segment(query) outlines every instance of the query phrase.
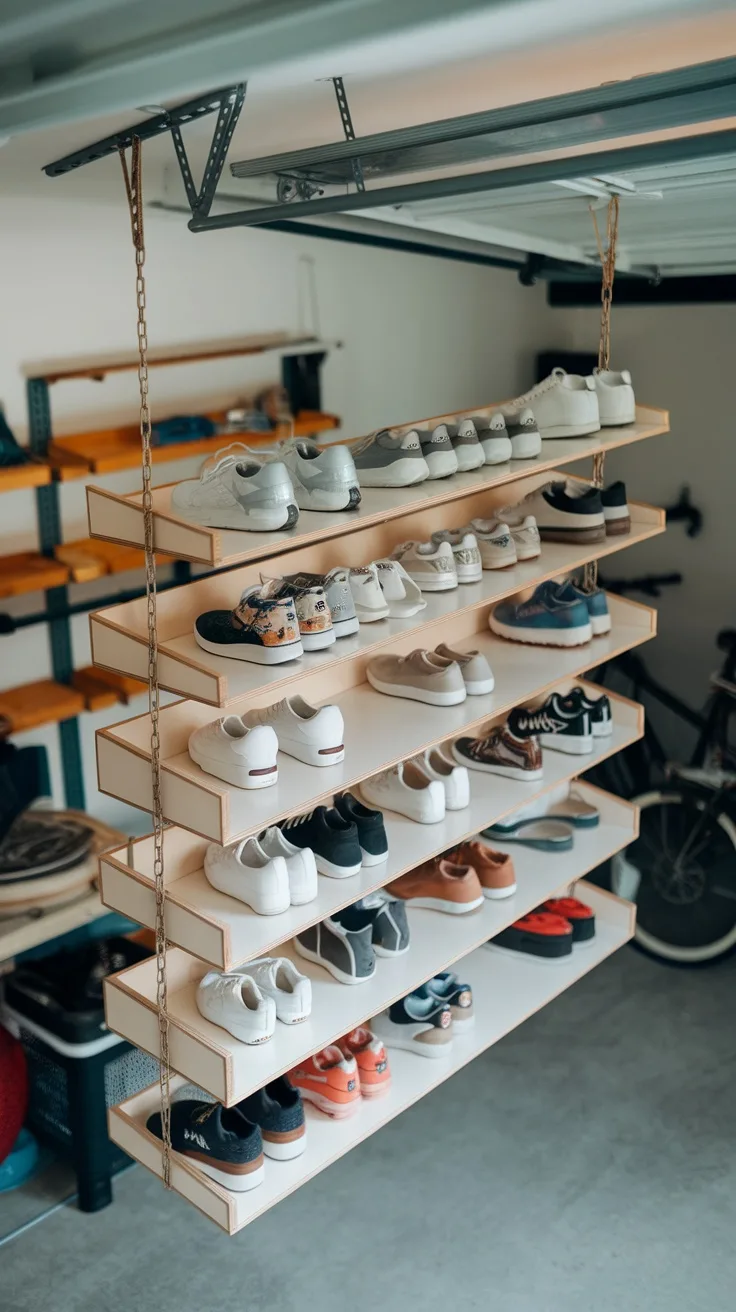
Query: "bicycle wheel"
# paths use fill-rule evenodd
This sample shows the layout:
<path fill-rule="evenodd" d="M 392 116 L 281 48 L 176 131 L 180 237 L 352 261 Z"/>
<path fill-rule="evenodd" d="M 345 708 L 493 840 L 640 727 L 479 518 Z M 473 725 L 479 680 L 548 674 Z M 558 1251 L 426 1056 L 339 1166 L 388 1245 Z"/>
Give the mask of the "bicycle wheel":
<path fill-rule="evenodd" d="M 619 895 L 637 903 L 636 944 L 649 955 L 677 965 L 707 965 L 736 950 L 736 826 L 725 811 L 704 818 L 709 803 L 702 795 L 683 788 L 676 791 L 654 791 L 631 800 L 641 808 L 640 833 L 637 840 L 611 860 L 611 888 Z"/>

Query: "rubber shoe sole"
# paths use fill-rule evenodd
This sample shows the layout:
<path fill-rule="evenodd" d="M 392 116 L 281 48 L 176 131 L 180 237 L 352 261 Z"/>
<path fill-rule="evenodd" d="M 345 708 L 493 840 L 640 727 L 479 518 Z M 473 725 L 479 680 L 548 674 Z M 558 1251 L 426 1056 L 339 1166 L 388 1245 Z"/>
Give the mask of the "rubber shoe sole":
<path fill-rule="evenodd" d="M 530 644 L 563 647 L 572 647 L 582 645 L 590 641 L 593 635 L 592 625 L 590 623 L 573 628 L 559 628 L 551 626 L 545 628 L 510 625 L 497 620 L 491 614 L 489 621 L 491 631 L 499 636 L 515 641 Z"/>
<path fill-rule="evenodd" d="M 420 689 L 409 685 L 386 683 L 376 678 L 368 668 L 366 672 L 368 681 L 375 690 L 386 695 L 408 699 L 436 706 L 450 706 L 459 704 L 465 701 L 467 694 L 464 686 L 462 690 L 443 692 L 435 692 L 431 690 Z"/>

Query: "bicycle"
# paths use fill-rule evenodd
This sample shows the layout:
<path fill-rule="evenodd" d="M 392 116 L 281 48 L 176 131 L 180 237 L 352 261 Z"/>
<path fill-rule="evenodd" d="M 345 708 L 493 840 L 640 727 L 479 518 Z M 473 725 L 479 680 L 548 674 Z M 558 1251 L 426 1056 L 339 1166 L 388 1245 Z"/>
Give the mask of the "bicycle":
<path fill-rule="evenodd" d="M 695 711 L 652 677 L 640 656 L 629 651 L 600 668 L 594 677 L 600 682 L 619 685 L 613 675 L 623 676 L 635 701 L 653 699 L 698 732 L 697 743 L 688 764 L 671 763 L 647 713 L 643 739 L 598 768 L 595 781 L 638 805 L 641 815 L 639 837 L 608 864 L 611 890 L 637 904 L 636 946 L 659 960 L 679 966 L 708 966 L 736 951 L 736 755 L 729 739 L 731 717 L 736 713 L 736 630 L 724 629 L 717 635 L 717 646 L 725 654 L 722 668 L 710 678 L 710 695 L 702 712 Z M 679 574 L 608 582 L 607 590 L 657 596 L 661 586 L 681 582 Z"/>

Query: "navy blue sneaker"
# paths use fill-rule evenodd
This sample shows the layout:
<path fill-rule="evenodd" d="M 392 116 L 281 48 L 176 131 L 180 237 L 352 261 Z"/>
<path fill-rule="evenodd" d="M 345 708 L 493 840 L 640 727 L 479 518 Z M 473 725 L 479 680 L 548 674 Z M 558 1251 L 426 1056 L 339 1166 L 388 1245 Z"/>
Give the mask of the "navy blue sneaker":
<path fill-rule="evenodd" d="M 260 1128 L 249 1121 L 237 1107 L 226 1109 L 219 1104 L 185 1099 L 171 1103 L 171 1144 L 175 1152 L 194 1162 L 201 1171 L 227 1189 L 237 1192 L 249 1191 L 262 1183 L 264 1178 L 263 1147 Z M 148 1117 L 147 1130 L 158 1138 L 162 1139 L 161 1114 L 157 1112 Z"/>
<path fill-rule="evenodd" d="M 373 1034 L 383 1042 L 385 1046 L 403 1049 L 424 1057 L 437 1059 L 448 1056 L 452 1049 L 453 1029 L 452 1013 L 450 1005 L 431 996 L 421 997 L 413 993 L 392 1004 L 387 1011 L 374 1018 L 370 1025 Z"/>
<path fill-rule="evenodd" d="M 302 1154 L 306 1146 L 306 1126 L 304 1108 L 300 1093 L 291 1085 L 286 1077 L 279 1077 L 237 1104 L 237 1109 L 251 1122 L 260 1128 L 265 1155 L 276 1160 L 289 1160 Z"/>
<path fill-rule="evenodd" d="M 605 592 L 599 587 L 587 589 L 570 579 L 560 589 L 559 597 L 573 601 L 582 601 L 586 604 L 592 629 L 593 636 L 598 636 L 610 632 L 612 625 Z"/>
<path fill-rule="evenodd" d="M 281 830 L 290 843 L 299 849 L 310 848 L 314 854 L 317 870 L 322 874 L 335 878 L 351 877 L 361 870 L 362 855 L 357 826 L 354 822 L 347 820 L 334 808 L 319 806 L 306 814 L 290 818 L 280 823 Z"/>
<path fill-rule="evenodd" d="M 472 989 L 470 984 L 461 981 L 455 973 L 444 970 L 414 991 L 415 996 L 425 998 L 430 997 L 450 1006 L 451 1010 L 453 1031 L 461 1033 L 475 1025 Z"/>
<path fill-rule="evenodd" d="M 388 845 L 383 814 L 380 810 L 371 809 L 363 804 L 350 792 L 334 797 L 334 807 L 346 821 L 353 822 L 357 827 L 363 867 L 371 867 L 382 863 L 388 856 Z"/>
<path fill-rule="evenodd" d="M 528 600 L 520 603 L 509 600 L 499 603 L 489 617 L 489 626 L 494 633 L 514 641 L 562 647 L 578 646 L 592 639 L 593 631 L 586 602 L 561 596 L 561 586 L 550 580 L 540 584 Z"/>
<path fill-rule="evenodd" d="M 573 699 L 582 711 L 589 715 L 592 731 L 594 737 L 606 737 L 611 735 L 613 731 L 611 704 L 609 698 L 604 694 L 597 698 L 591 698 L 583 687 L 577 686 L 568 694 L 568 699 Z"/>
<path fill-rule="evenodd" d="M 0 467 L 11 467 L 21 465 L 31 460 L 31 453 L 26 449 L 20 446 L 8 425 L 0 409 Z"/>

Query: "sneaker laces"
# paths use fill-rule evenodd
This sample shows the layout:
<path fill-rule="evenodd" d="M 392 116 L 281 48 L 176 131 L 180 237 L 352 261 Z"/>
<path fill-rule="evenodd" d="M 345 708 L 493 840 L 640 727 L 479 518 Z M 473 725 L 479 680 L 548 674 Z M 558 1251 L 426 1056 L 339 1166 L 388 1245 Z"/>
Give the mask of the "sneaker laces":
<path fill-rule="evenodd" d="M 558 383 L 560 379 L 566 376 L 566 370 L 560 367 L 555 367 L 548 377 L 523 394 L 514 399 L 514 405 L 520 405 L 526 402 L 531 401 L 540 395 L 549 390 Z"/>
<path fill-rule="evenodd" d="M 282 829 L 295 826 L 295 825 L 308 822 L 315 817 L 317 807 L 305 813 L 286 819 L 282 824 Z"/>

